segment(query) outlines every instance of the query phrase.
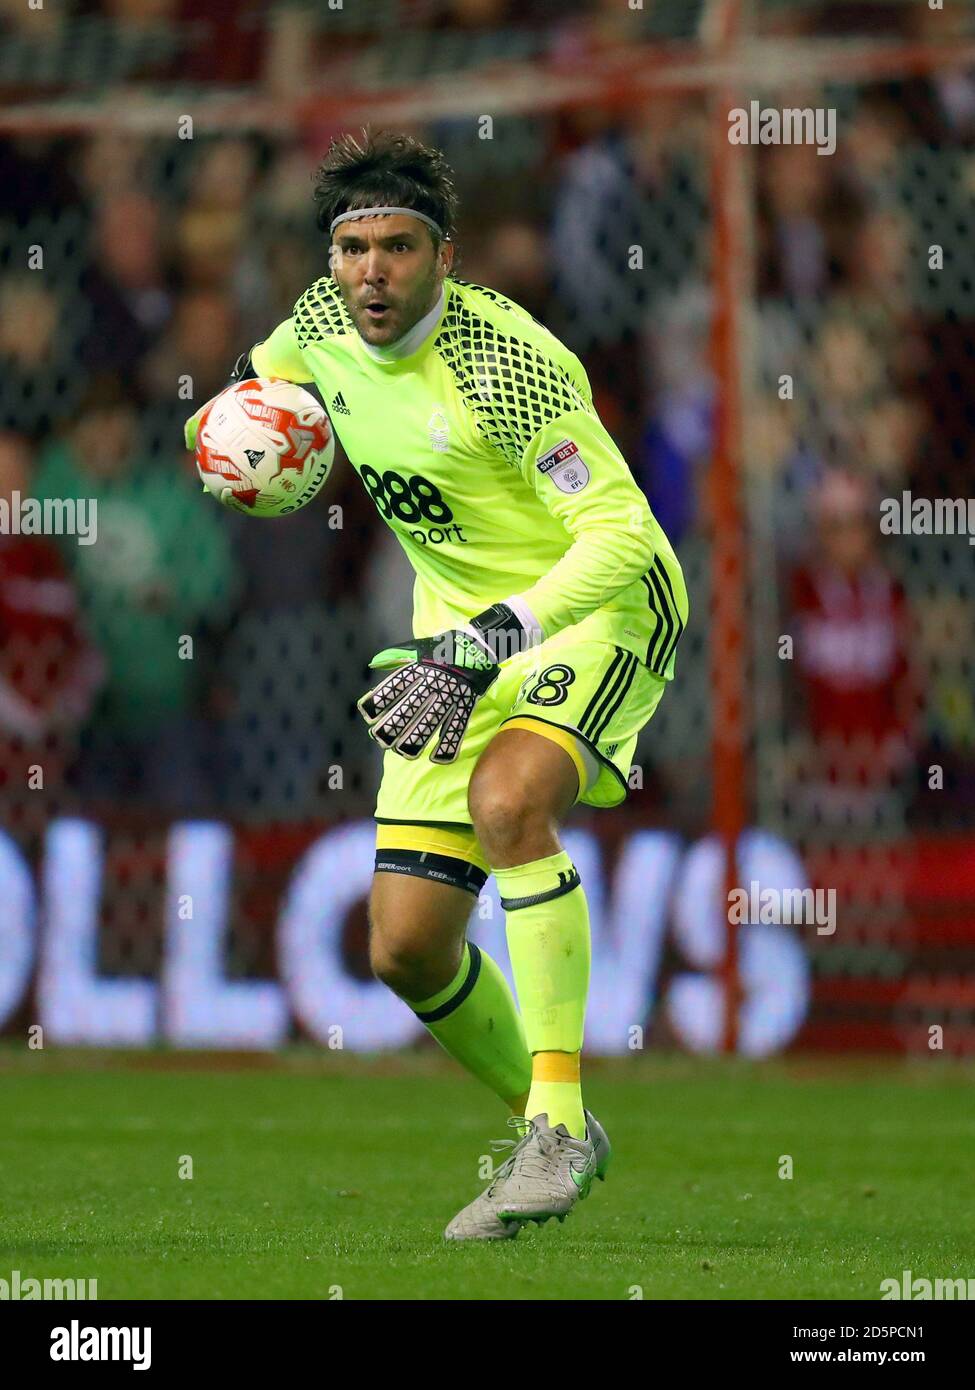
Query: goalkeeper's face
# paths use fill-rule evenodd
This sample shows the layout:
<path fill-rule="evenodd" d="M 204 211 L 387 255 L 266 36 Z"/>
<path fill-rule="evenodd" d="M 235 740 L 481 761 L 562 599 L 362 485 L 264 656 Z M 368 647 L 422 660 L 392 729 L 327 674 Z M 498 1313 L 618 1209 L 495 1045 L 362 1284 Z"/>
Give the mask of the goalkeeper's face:
<path fill-rule="evenodd" d="M 436 251 L 426 225 L 407 214 L 377 215 L 339 225 L 331 249 L 331 269 L 356 327 L 366 342 L 381 347 L 395 342 L 410 330 L 435 304 L 444 277 L 449 271 L 453 257 L 453 244 L 444 240 Z"/>

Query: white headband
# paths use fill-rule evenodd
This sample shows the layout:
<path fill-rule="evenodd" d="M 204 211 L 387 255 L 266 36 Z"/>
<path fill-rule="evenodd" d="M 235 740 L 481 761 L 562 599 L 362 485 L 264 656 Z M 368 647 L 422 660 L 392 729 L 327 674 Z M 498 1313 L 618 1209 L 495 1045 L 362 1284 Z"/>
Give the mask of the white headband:
<path fill-rule="evenodd" d="M 433 219 L 424 213 L 412 208 L 382 206 L 347 211 L 335 217 L 332 221 L 330 227 L 330 234 L 334 234 L 335 228 L 344 221 L 377 215 L 405 214 L 417 218 L 425 223 L 444 237 L 445 233 L 439 224 Z"/>

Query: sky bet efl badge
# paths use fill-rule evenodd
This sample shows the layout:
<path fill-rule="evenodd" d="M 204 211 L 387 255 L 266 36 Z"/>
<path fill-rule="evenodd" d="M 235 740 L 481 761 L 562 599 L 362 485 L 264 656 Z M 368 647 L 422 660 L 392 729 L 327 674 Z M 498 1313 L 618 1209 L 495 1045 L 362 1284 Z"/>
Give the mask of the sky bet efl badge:
<path fill-rule="evenodd" d="M 549 475 L 551 479 L 560 490 L 567 493 L 575 493 L 584 488 L 590 479 L 590 473 L 578 450 L 576 444 L 570 440 L 564 440 L 539 458 L 536 465 L 540 473 Z"/>

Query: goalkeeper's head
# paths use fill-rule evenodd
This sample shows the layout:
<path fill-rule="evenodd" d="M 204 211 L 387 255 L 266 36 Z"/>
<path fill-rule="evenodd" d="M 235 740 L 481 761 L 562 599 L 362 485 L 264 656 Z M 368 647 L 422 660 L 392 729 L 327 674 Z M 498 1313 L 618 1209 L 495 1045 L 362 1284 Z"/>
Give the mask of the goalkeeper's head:
<path fill-rule="evenodd" d="M 319 228 L 330 235 L 330 267 L 359 333 L 369 343 L 382 347 L 396 342 L 437 305 L 443 280 L 453 265 L 454 245 L 451 236 L 458 201 L 451 172 L 442 153 L 405 134 L 363 130 L 360 139 L 348 134 L 334 140 L 317 172 L 315 190 Z"/>

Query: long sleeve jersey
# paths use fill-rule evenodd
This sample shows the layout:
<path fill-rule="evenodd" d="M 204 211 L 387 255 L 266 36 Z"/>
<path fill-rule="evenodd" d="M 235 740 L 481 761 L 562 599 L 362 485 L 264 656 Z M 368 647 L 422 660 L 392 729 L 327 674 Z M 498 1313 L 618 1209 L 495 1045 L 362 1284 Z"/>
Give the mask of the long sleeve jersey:
<path fill-rule="evenodd" d="M 414 636 L 428 636 L 464 622 L 497 602 L 517 600 L 516 611 L 528 610 L 546 639 L 572 626 L 580 640 L 604 639 L 636 654 L 655 674 L 672 679 L 676 645 L 687 619 L 687 593 L 675 553 L 593 406 L 589 381 L 579 358 L 520 306 L 493 290 L 447 277 L 439 315 L 423 341 L 405 356 L 377 358 L 358 335 L 335 280 L 326 276 L 307 289 L 288 318 L 251 355 L 258 373 L 317 385 L 344 450 L 414 569 Z"/>

